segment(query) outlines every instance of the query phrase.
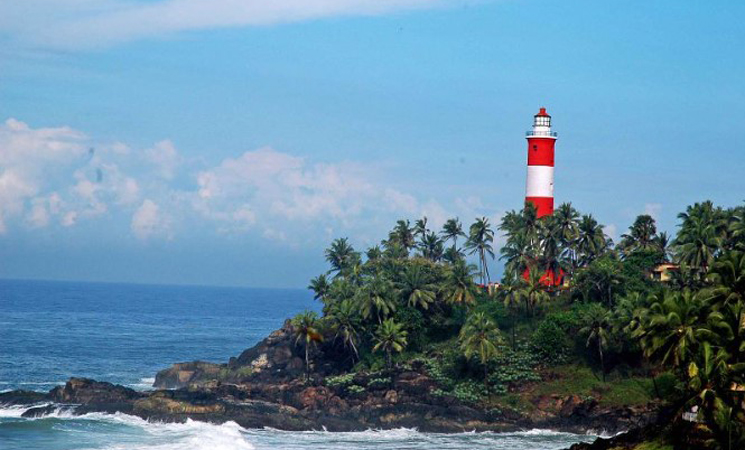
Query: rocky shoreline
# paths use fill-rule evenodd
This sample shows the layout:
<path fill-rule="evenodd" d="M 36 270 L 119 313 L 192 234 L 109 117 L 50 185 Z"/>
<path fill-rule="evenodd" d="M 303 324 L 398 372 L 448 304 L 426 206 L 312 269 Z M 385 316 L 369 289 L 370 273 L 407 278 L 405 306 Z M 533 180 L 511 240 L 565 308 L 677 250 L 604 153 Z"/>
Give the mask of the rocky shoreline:
<path fill-rule="evenodd" d="M 297 354 L 289 324 L 225 364 L 195 362 L 178 364 L 158 373 L 153 391 L 140 392 L 118 385 L 76 377 L 47 393 L 15 391 L 0 394 L 0 404 L 29 407 L 22 415 L 28 417 L 47 415 L 61 408 L 73 414 L 96 412 L 130 414 L 149 420 L 171 422 L 189 419 L 219 423 L 233 421 L 246 428 L 272 428 L 294 431 L 313 430 L 344 431 L 361 431 L 371 429 L 415 428 L 423 432 L 514 431 L 538 428 L 577 433 L 616 433 L 653 424 L 657 419 L 657 407 L 600 407 L 595 400 L 569 396 L 548 396 L 538 399 L 534 414 L 520 414 L 513 411 L 486 410 L 437 393 L 437 384 L 422 364 L 413 363 L 407 366 L 370 374 L 362 372 L 341 377 L 333 361 L 319 360 L 313 368 L 313 378 L 305 379 L 303 361 Z"/>

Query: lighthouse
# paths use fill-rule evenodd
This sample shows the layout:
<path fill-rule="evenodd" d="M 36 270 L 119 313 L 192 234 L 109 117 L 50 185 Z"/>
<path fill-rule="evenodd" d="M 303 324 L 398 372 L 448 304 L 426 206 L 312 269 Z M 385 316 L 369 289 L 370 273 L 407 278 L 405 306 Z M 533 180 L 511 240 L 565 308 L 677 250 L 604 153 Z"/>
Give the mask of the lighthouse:
<path fill-rule="evenodd" d="M 539 112 L 535 115 L 532 130 L 526 132 L 526 138 L 528 142 L 526 201 L 532 203 L 537 209 L 538 218 L 553 214 L 554 198 L 554 149 L 557 136 L 556 132 L 551 131 L 551 116 L 547 113 L 545 108 L 540 108 Z"/>

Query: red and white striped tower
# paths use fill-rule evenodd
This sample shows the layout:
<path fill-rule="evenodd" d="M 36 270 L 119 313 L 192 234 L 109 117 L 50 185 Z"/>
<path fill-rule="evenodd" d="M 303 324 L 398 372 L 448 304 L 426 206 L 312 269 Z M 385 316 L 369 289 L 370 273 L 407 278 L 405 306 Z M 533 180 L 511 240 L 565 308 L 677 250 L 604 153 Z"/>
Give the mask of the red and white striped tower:
<path fill-rule="evenodd" d="M 526 203 L 531 202 L 536 206 L 538 218 L 553 214 L 554 200 L 553 196 L 554 184 L 554 150 L 557 133 L 551 131 L 551 116 L 547 113 L 545 108 L 540 108 L 539 113 L 535 115 L 532 130 L 526 133 L 528 144 L 528 164 L 526 190 Z"/>

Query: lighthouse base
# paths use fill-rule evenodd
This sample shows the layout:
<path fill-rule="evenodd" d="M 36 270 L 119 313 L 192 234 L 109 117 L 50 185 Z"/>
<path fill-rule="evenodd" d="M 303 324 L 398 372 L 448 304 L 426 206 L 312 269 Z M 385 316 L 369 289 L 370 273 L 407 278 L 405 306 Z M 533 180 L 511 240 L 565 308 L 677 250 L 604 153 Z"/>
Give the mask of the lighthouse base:
<path fill-rule="evenodd" d="M 549 215 L 553 214 L 554 205 L 554 201 L 553 197 L 526 197 L 526 203 L 529 202 L 533 204 L 537 209 L 537 217 L 540 218 Z"/>

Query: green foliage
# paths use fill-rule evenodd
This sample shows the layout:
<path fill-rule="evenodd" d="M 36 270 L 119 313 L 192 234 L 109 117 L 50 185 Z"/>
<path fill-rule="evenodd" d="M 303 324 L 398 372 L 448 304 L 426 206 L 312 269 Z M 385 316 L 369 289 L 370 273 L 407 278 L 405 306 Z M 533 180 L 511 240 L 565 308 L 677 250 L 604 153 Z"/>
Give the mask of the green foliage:
<path fill-rule="evenodd" d="M 332 376 L 324 378 L 324 384 L 329 387 L 343 387 L 348 385 L 352 383 L 354 379 L 356 374 L 352 372 L 348 373 L 337 376 Z"/>
<path fill-rule="evenodd" d="M 366 391 L 365 387 L 357 385 L 351 385 L 346 387 L 346 390 L 348 394 L 353 395 L 360 395 L 365 393 Z"/>
<path fill-rule="evenodd" d="M 390 377 L 387 377 L 383 378 L 376 378 L 370 379 L 367 383 L 368 388 L 374 389 L 378 389 L 390 386 L 392 381 Z"/>
<path fill-rule="evenodd" d="M 450 394 L 463 403 L 474 404 L 478 403 L 487 395 L 487 391 L 483 384 L 480 384 L 469 380 L 457 384 Z"/>
<path fill-rule="evenodd" d="M 654 381 L 656 385 L 657 392 L 659 393 L 660 398 L 667 399 L 675 399 L 679 397 L 681 393 L 681 386 L 679 378 L 673 373 L 668 371 L 660 374 L 655 377 Z"/>
<path fill-rule="evenodd" d="M 514 351 L 506 347 L 502 347 L 500 356 L 495 359 L 489 374 L 489 384 L 493 393 L 501 394 L 506 393 L 511 385 L 541 381 L 541 377 L 537 370 L 539 358 L 527 349 L 523 348 Z"/>
<path fill-rule="evenodd" d="M 546 364 L 559 364 L 568 361 L 575 347 L 574 332 L 580 324 L 577 313 L 571 312 L 561 312 L 548 315 L 540 324 L 531 338 L 530 342 L 531 350 L 540 357 L 542 362 Z"/>
<path fill-rule="evenodd" d="M 303 343 L 306 351 L 306 369 L 310 371 L 309 350 L 325 336 L 334 339 L 321 350 L 346 351 L 357 364 L 354 370 L 379 370 L 397 360 L 420 360 L 439 387 L 434 393 L 452 396 L 469 403 L 487 402 L 487 394 L 498 399 L 498 408 L 509 408 L 512 400 L 523 411 L 530 404 L 515 391 L 515 387 L 540 380 L 540 373 L 566 361 L 575 363 L 529 388 L 537 394 L 576 394 L 598 398 L 603 405 L 642 404 L 656 393 L 680 408 L 700 406 L 705 423 L 720 447 L 727 448 L 722 436 L 740 436 L 731 424 L 745 422 L 739 396 L 730 387 L 745 385 L 745 233 L 745 207 L 722 209 L 707 201 L 693 205 L 680 215 L 681 226 L 675 239 L 658 232 L 653 218 L 640 215 L 616 248 L 592 215 L 581 215 L 569 204 L 559 206 L 553 215 L 540 218 L 530 202 L 522 211 L 506 213 L 499 227 L 507 237 L 501 252 L 508 283 L 493 297 L 476 288 L 474 276 L 489 279 L 487 262 L 495 235 L 483 217 L 470 226 L 466 248 L 479 259 L 480 272 L 467 264 L 456 242 L 465 235 L 458 219 L 448 221 L 439 236 L 430 230 L 425 217 L 414 224 L 401 219 L 380 246 L 372 246 L 364 263 L 347 239 L 336 239 L 326 253 L 332 276 L 320 275 L 309 286 L 324 305 L 325 318 L 321 321 L 309 314 L 293 320 L 298 344 Z M 672 259 L 682 264 L 671 283 L 652 282 L 649 272 L 660 262 Z M 568 291 L 546 283 L 546 270 L 564 273 L 569 280 Z M 326 382 L 362 393 L 350 378 L 332 378 Z M 367 382 L 370 389 L 381 389 L 391 381 L 381 376 Z M 580 364 L 583 358 L 601 366 L 603 378 Z M 509 330 L 511 349 L 501 344 L 499 329 Z M 660 372 L 655 381 L 634 374 Z M 474 381 L 483 374 L 483 384 Z"/>

